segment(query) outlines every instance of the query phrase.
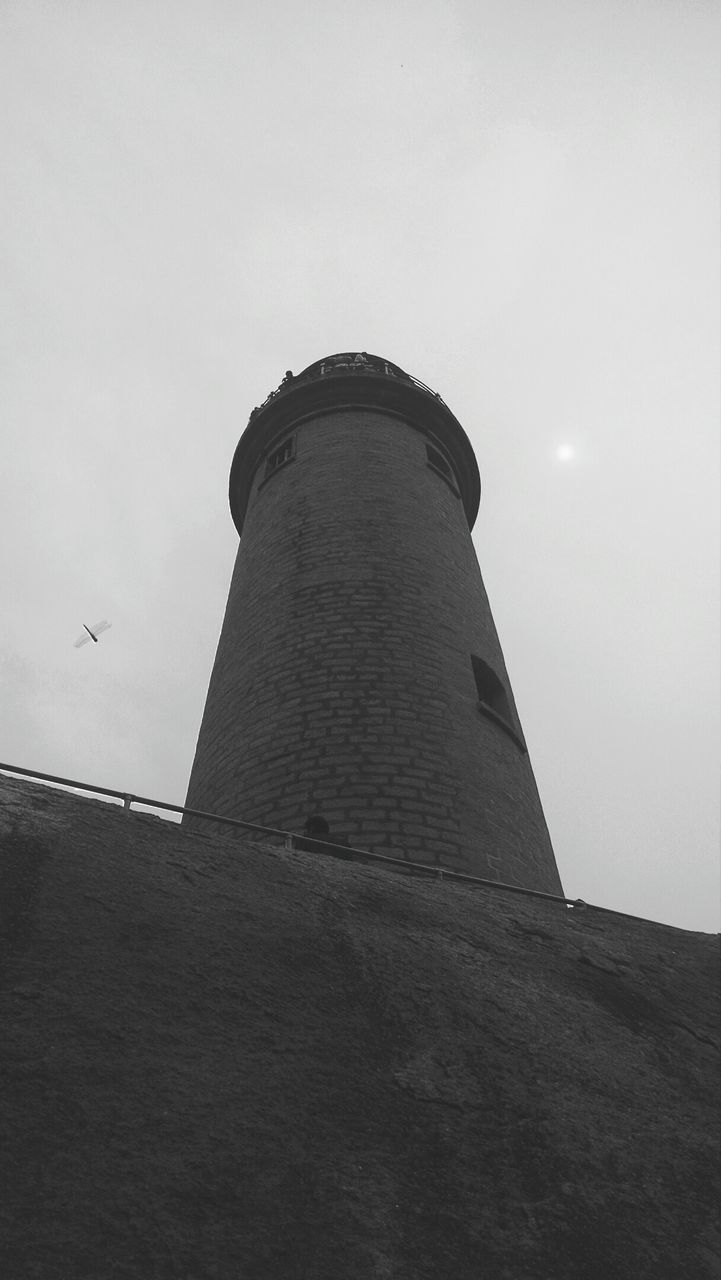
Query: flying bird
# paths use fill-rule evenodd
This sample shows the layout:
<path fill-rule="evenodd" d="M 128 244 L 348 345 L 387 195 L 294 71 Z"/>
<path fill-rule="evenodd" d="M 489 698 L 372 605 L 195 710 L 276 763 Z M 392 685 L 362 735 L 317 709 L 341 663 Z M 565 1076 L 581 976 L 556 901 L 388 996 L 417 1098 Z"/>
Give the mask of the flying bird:
<path fill-rule="evenodd" d="M 74 643 L 76 647 L 80 647 L 87 643 L 91 640 L 96 643 L 98 642 L 98 635 L 109 628 L 112 624 L 106 620 L 102 620 L 91 627 L 83 624 L 85 634 L 82 634 Z"/>

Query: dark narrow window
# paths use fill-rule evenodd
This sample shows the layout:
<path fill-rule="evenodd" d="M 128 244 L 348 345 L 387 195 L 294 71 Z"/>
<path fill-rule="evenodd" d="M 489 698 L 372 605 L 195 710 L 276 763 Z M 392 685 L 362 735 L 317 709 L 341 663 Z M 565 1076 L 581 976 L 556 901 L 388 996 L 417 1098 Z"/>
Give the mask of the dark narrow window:
<path fill-rule="evenodd" d="M 295 449 L 295 444 L 294 437 L 290 437 L 278 447 L 270 454 L 266 462 L 265 475 L 265 480 L 279 468 L 294 457 Z"/>
<path fill-rule="evenodd" d="M 453 479 L 452 471 L 449 464 L 440 452 L 429 445 L 426 446 L 427 461 L 438 470 L 448 479 Z"/>
<path fill-rule="evenodd" d="M 455 477 L 452 467 L 444 455 L 430 444 L 426 444 L 426 455 L 428 465 L 440 475 L 448 483 L 455 495 L 459 497 Z"/>
<path fill-rule="evenodd" d="M 503 685 L 493 670 L 482 660 L 473 654 L 471 659 L 479 700 L 506 720 L 510 722 L 511 716 L 508 700 Z"/>
<path fill-rule="evenodd" d="M 476 656 L 471 654 L 471 660 L 478 697 L 478 709 L 507 731 L 520 747 L 525 751 L 525 745 L 514 727 L 512 711 L 505 689 L 500 679 L 488 664 Z"/>

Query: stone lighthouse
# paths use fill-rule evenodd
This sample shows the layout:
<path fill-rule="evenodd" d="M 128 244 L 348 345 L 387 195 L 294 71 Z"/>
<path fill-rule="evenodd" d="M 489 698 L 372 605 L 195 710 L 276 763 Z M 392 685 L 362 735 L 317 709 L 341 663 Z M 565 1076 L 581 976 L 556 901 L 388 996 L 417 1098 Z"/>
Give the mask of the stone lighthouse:
<path fill-rule="evenodd" d="M 186 806 L 301 833 L 310 815 L 322 814 L 332 838 L 363 848 L 554 893 L 562 892 L 559 876 L 501 649 L 471 538 L 480 498 L 479 470 L 467 435 L 439 395 L 386 359 L 365 353 L 334 354 L 285 379 L 253 413 L 236 449 L 230 476 L 230 507 L 240 542 L 189 784 Z"/>

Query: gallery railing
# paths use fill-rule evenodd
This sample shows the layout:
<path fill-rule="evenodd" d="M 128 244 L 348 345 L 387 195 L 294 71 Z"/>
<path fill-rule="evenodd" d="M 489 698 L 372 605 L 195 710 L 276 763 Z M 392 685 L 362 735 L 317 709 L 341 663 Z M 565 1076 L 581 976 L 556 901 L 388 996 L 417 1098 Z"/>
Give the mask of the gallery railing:
<path fill-rule="evenodd" d="M 433 865 L 415 862 L 311 837 L 301 834 L 189 808 L 110 788 L 98 786 L 59 776 L 0 763 L 0 773 L 47 781 L 60 786 L 122 801 L 124 810 L 129 813 L 133 804 L 208 821 L 283 841 L 286 848 L 320 853 L 351 860 L 382 864 L 413 874 L 420 874 L 439 880 L 459 882 L 562 904 L 575 910 L 587 910 L 655 924 L 646 918 L 585 902 L 582 898 L 573 900 L 561 896 L 473 876 Z"/>
<path fill-rule="evenodd" d="M 269 394 L 260 406 L 255 407 L 250 414 L 251 420 L 277 397 L 298 386 L 339 372 L 360 376 L 371 374 L 379 374 L 411 384 L 441 403 L 445 404 L 440 395 L 418 379 L 389 362 L 359 353 L 350 353 L 330 357 L 313 365 L 298 375 L 287 374 L 278 387 Z"/>

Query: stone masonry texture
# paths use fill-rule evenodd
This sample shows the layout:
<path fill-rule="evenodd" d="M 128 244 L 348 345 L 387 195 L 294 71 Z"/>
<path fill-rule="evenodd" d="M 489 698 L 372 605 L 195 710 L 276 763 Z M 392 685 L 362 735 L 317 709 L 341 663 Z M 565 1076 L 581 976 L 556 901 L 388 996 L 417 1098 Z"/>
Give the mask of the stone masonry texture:
<path fill-rule="evenodd" d="M 412 421 L 378 406 L 343 403 L 284 423 L 257 461 L 186 801 L 186 806 L 298 832 L 311 811 L 321 810 L 335 836 L 364 848 L 555 893 L 562 892 L 547 828 L 461 498 L 452 483 L 427 462 L 427 437 Z M 496 674 L 506 693 L 510 724 L 505 726 L 480 709 L 471 658 L 475 654 Z M 294 456 L 266 477 L 265 457 L 292 436 Z"/>

